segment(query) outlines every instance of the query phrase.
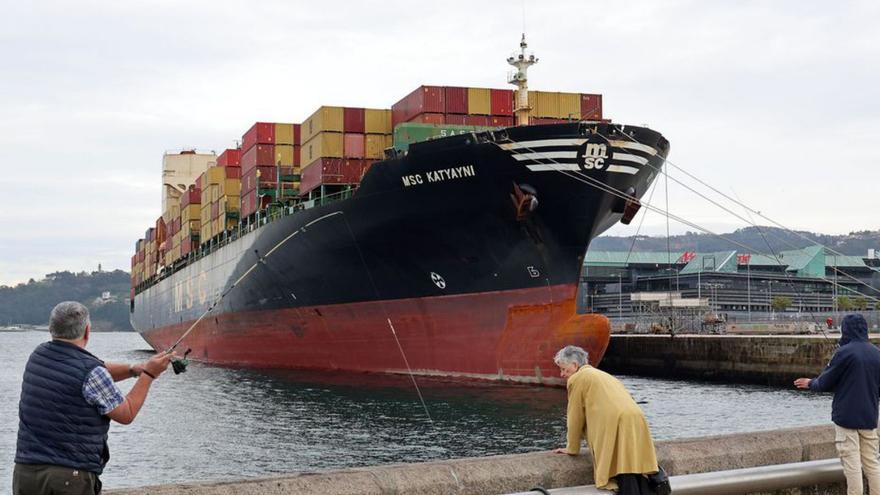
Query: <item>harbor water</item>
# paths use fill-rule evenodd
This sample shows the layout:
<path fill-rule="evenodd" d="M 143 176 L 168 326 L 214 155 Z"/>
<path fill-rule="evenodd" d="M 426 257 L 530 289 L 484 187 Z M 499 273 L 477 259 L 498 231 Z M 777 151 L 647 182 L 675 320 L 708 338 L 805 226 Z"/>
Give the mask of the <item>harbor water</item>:
<path fill-rule="evenodd" d="M 174 375 L 170 369 L 153 385 L 146 403 L 133 425 L 111 425 L 110 436 L 111 459 L 101 479 L 108 488 L 191 481 L 219 480 L 400 462 L 412 462 L 546 450 L 565 444 L 565 390 L 556 388 L 475 383 L 464 384 L 417 378 L 432 420 L 428 418 L 409 377 L 265 370 L 239 370 L 195 364 L 183 375 Z M 735 384 L 700 383 L 622 376 L 622 380 L 645 411 L 656 439 L 668 439 L 829 423 L 831 396 L 785 389 Z M 10 493 L 16 438 L 21 377 L 28 356 L 35 346 L 49 338 L 47 332 L 0 332 L 0 494 Z M 153 351 L 136 333 L 95 333 L 87 349 L 107 361 L 137 362 L 147 359 Z M 126 392 L 134 382 L 129 379 L 119 384 Z"/>

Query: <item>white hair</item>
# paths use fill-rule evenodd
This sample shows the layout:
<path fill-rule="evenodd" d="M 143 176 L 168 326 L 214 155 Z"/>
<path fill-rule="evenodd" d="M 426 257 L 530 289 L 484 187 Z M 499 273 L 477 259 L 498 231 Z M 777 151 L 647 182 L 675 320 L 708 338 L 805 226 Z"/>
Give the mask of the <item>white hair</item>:
<path fill-rule="evenodd" d="M 587 364 L 589 356 L 587 351 L 580 347 L 572 345 L 568 345 L 558 351 L 554 358 L 554 362 L 558 365 L 563 365 L 571 363 L 575 363 L 579 367 Z"/>
<path fill-rule="evenodd" d="M 49 330 L 52 337 L 71 340 L 80 339 L 85 333 L 86 328 L 90 323 L 90 318 L 88 309 L 82 304 L 74 301 L 65 301 L 56 305 L 51 312 L 49 324 Z"/>

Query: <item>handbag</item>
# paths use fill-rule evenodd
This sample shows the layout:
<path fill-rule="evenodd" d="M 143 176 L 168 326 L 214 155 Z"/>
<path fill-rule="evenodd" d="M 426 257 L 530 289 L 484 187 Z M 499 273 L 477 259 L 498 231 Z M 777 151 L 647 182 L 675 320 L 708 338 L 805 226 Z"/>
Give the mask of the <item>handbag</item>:
<path fill-rule="evenodd" d="M 648 475 L 649 484 L 656 495 L 671 495 L 671 487 L 668 474 L 663 467 L 658 465 L 658 472 L 653 474 Z"/>

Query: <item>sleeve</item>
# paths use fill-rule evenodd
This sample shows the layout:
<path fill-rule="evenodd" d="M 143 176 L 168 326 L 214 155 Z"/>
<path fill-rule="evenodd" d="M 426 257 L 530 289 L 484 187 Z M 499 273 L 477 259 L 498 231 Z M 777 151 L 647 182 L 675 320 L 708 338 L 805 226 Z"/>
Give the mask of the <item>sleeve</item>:
<path fill-rule="evenodd" d="M 96 366 L 89 374 L 84 382 L 82 391 L 84 399 L 91 405 L 97 408 L 101 415 L 105 415 L 117 407 L 124 402 L 125 398 L 122 392 L 115 383 L 106 367 L 102 366 Z"/>
<path fill-rule="evenodd" d="M 809 387 L 811 391 L 822 392 L 826 392 L 833 391 L 846 368 L 847 361 L 845 354 L 839 351 L 834 355 L 829 363 L 820 375 L 811 381 Z"/>
<path fill-rule="evenodd" d="M 583 396 L 583 387 L 577 380 L 570 385 L 568 396 L 567 417 L 567 452 L 571 454 L 579 454 L 585 428 L 585 406 Z"/>

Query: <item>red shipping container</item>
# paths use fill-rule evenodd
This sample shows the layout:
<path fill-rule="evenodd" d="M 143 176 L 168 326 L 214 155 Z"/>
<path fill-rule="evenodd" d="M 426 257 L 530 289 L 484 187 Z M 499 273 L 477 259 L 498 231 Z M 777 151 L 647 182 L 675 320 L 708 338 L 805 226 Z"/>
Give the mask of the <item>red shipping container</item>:
<path fill-rule="evenodd" d="M 545 118 L 529 117 L 529 125 L 542 125 L 564 123 L 569 123 L 570 121 L 566 119 L 550 118 Z"/>
<path fill-rule="evenodd" d="M 510 127 L 514 125 L 514 117 L 496 116 L 492 116 L 489 120 L 490 126 L 501 127 Z"/>
<path fill-rule="evenodd" d="M 226 179 L 236 179 L 236 178 L 240 179 L 242 174 L 242 171 L 240 167 L 227 167 L 226 170 Z"/>
<path fill-rule="evenodd" d="M 241 162 L 242 174 L 256 167 L 271 166 L 275 166 L 274 157 L 274 146 L 262 144 L 253 147 L 249 150 L 245 151 L 241 158 Z"/>
<path fill-rule="evenodd" d="M 185 256 L 194 251 L 198 248 L 198 243 L 189 240 L 185 240 L 181 242 L 181 256 Z"/>
<path fill-rule="evenodd" d="M 137 253 L 138 258 L 138 262 L 144 262 L 146 255 L 145 251 L 141 251 Z"/>
<path fill-rule="evenodd" d="M 240 167 L 241 150 L 236 148 L 237 149 L 226 149 L 218 156 L 217 163 L 218 166 L 227 167 Z"/>
<path fill-rule="evenodd" d="M 446 124 L 445 115 L 441 113 L 422 113 L 415 116 L 406 122 L 418 123 L 437 124 Z"/>
<path fill-rule="evenodd" d="M 301 145 L 301 124 L 293 124 L 294 128 L 294 145 Z"/>
<path fill-rule="evenodd" d="M 343 109 L 344 115 L 344 120 L 343 131 L 346 133 L 365 133 L 365 108 L 346 108 Z"/>
<path fill-rule="evenodd" d="M 300 186 L 300 193 L 305 194 L 323 184 L 358 184 L 368 168 L 373 164 L 374 160 L 353 159 L 321 158 L 311 163 L 302 169 L 302 174 Z"/>
<path fill-rule="evenodd" d="M 445 117 L 445 124 L 454 125 L 466 125 L 466 115 L 452 114 L 446 114 Z"/>
<path fill-rule="evenodd" d="M 581 119 L 590 120 L 602 120 L 602 95 L 596 94 L 581 94 Z"/>
<path fill-rule="evenodd" d="M 259 170 L 259 182 L 260 188 L 269 187 L 275 187 L 278 173 L 277 167 L 271 166 L 263 166 L 259 167 L 255 167 L 244 172 L 241 179 L 242 187 L 242 196 L 246 192 L 253 191 L 257 186 L 257 173 Z M 285 169 L 287 168 L 282 168 L 282 174 Z"/>
<path fill-rule="evenodd" d="M 274 144 L 275 127 L 275 123 L 270 123 L 256 122 L 242 137 L 242 144 L 241 149 L 243 153 L 246 153 L 249 149 L 258 144 Z"/>
<path fill-rule="evenodd" d="M 183 194 L 180 199 L 181 209 L 192 204 L 200 204 L 201 200 L 201 189 L 197 188 L 193 185 L 190 185 L 188 189 Z"/>
<path fill-rule="evenodd" d="M 211 219 L 215 219 L 219 217 L 220 210 L 219 206 L 220 206 L 219 202 L 217 202 L 211 204 Z"/>
<path fill-rule="evenodd" d="M 352 134 L 346 133 L 344 135 L 343 156 L 349 158 L 364 158 L 365 154 L 365 134 Z"/>
<path fill-rule="evenodd" d="M 466 115 L 463 122 L 465 125 L 478 126 L 490 126 L 490 117 L 483 115 Z M 451 123 L 448 120 L 450 116 L 447 116 L 447 123 Z"/>
<path fill-rule="evenodd" d="M 445 113 L 450 114 L 468 114 L 468 88 L 458 87 L 445 87 Z"/>
<path fill-rule="evenodd" d="M 241 199 L 241 213 L 244 218 L 252 214 L 256 211 L 256 190 L 252 190 L 242 194 Z"/>
<path fill-rule="evenodd" d="M 299 167 L 301 163 L 301 146 L 297 144 L 298 145 L 294 145 L 294 165 L 295 167 Z"/>
<path fill-rule="evenodd" d="M 166 223 L 161 215 L 156 221 L 155 225 L 156 225 L 154 233 L 155 239 L 158 245 L 165 241 L 167 232 L 166 227 Z"/>
<path fill-rule="evenodd" d="M 490 89 L 491 107 L 491 113 L 495 116 L 512 116 L 514 107 L 514 90 L 498 89 Z"/>
<path fill-rule="evenodd" d="M 443 88 L 438 86 L 421 86 L 393 105 L 392 106 L 392 126 L 409 121 L 415 116 L 422 113 L 438 113 L 442 114 L 445 110 L 444 93 Z"/>
<path fill-rule="evenodd" d="M 202 188 L 202 179 L 203 175 L 199 175 L 196 179 L 194 184 L 196 188 L 196 189 L 201 190 Z"/>

